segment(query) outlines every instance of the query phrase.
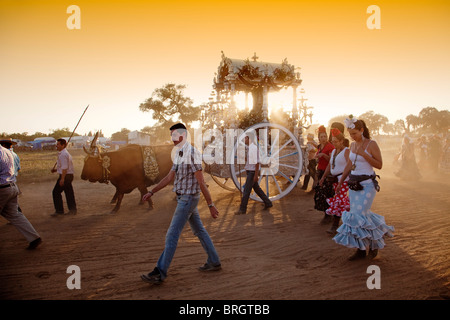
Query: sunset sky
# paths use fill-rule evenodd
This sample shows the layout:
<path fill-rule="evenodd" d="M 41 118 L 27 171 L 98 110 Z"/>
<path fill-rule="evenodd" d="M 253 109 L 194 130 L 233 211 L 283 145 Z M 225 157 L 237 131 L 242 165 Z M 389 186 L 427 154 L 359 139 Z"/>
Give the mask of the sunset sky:
<path fill-rule="evenodd" d="M 86 106 L 90 106 L 76 133 L 82 134 L 101 129 L 107 137 L 123 128 L 137 131 L 152 123 L 151 114 L 139 111 L 139 104 L 149 98 L 154 90 L 169 82 L 188 85 L 185 94 L 199 104 L 208 101 L 216 71 L 223 51 L 227 57 L 245 59 L 256 53 L 260 61 L 280 63 L 284 58 L 300 69 L 306 99 L 313 109 L 315 123 L 327 124 L 330 117 L 345 114 L 358 115 L 370 110 L 387 116 L 391 122 L 419 112 L 423 107 L 432 106 L 444 111 L 450 107 L 450 1 L 443 0 L 417 1 L 322 1 L 263 1 L 199 1 L 95 1 L 10 1 L 0 0 L 0 103 L 2 114 L 0 132 L 50 133 L 54 129 L 67 127 L 73 129 Z M 366 23 L 370 15 L 366 11 L 370 5 L 377 5 L 381 11 L 381 29 L 369 30 Z M 80 7 L 81 29 L 68 29 L 66 21 L 72 15 L 66 11 L 71 4 Z"/>

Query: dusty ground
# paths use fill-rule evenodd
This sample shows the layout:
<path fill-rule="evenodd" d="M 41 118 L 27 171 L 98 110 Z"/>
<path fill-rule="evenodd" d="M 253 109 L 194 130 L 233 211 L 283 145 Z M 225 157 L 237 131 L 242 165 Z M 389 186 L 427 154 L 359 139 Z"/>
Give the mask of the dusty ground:
<path fill-rule="evenodd" d="M 166 282 L 160 286 L 152 286 L 141 281 L 140 275 L 152 270 L 164 246 L 164 238 L 176 204 L 169 187 L 154 196 L 155 210 L 149 211 L 146 206 L 137 206 L 139 195 L 137 191 L 125 196 L 121 210 L 116 214 L 109 214 L 112 207 L 109 203 L 115 189 L 110 185 L 94 184 L 80 180 L 78 173 L 74 183 L 79 212 L 77 216 L 49 217 L 54 210 L 51 195 L 54 179 L 39 183 L 20 183 L 22 194 L 19 199 L 23 211 L 41 235 L 44 241 L 36 251 L 25 251 L 27 244 L 21 234 L 4 219 L 0 219 L 0 299 L 192 299 L 196 300 L 231 299 L 450 299 L 450 293 L 450 191 L 449 179 L 426 178 L 421 182 L 404 182 L 392 176 L 392 167 L 381 170 L 381 192 L 377 194 L 373 207 L 374 212 L 384 215 L 388 224 L 395 227 L 395 237 L 386 239 L 387 245 L 375 260 L 350 262 L 346 258 L 354 251 L 337 245 L 325 231 L 329 227 L 318 224 L 323 215 L 313 209 L 313 196 L 297 187 L 286 197 L 276 202 L 270 211 L 261 210 L 261 203 L 250 202 L 248 215 L 234 216 L 240 200 L 239 193 L 223 190 L 208 177 L 211 192 L 221 215 L 217 220 L 211 219 L 203 199 L 199 207 L 203 221 L 213 240 L 222 260 L 223 270 L 209 274 L 200 273 L 196 268 L 204 263 L 206 258 L 200 244 L 187 225 L 184 230 Z M 379 266 L 381 273 L 381 289 L 368 290 L 366 283 L 368 277 L 367 268 L 370 264 Z M 65 283 L 70 275 L 66 271 L 71 264 L 81 268 L 81 290 L 69 290 Z"/>

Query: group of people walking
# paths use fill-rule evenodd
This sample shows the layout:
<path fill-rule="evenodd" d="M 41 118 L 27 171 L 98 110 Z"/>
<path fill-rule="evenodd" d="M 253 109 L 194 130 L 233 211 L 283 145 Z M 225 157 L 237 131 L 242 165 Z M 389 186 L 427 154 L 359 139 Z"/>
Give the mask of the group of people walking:
<path fill-rule="evenodd" d="M 30 222 L 23 213 L 18 202 L 18 198 L 20 191 L 17 182 L 17 177 L 20 170 L 20 159 L 11 147 L 17 143 L 10 138 L 0 140 L 0 214 L 9 221 L 9 223 L 16 227 L 29 243 L 27 249 L 36 249 L 42 242 L 42 238 Z M 64 215 L 62 192 L 66 193 L 65 194 L 69 210 L 68 214 L 76 214 L 77 210 L 74 192 L 72 185 L 74 170 L 72 158 L 70 154 L 66 149 L 67 144 L 66 140 L 61 138 L 57 140 L 56 147 L 58 151 L 58 157 L 54 167 L 51 169 L 51 173 L 58 172 L 58 178 L 52 192 L 53 201 L 55 209 L 55 212 L 52 216 Z"/>
<path fill-rule="evenodd" d="M 353 142 L 350 146 L 344 135 L 344 125 L 337 123 L 333 123 L 329 137 L 324 126 L 319 128 L 319 144 L 310 148 L 308 152 L 317 148 L 311 163 L 317 162 L 315 179 L 315 209 L 324 212 L 323 222 L 333 222 L 328 232 L 336 234 L 333 239 L 337 244 L 356 249 L 350 260 L 376 256 L 378 250 L 384 247 L 384 235 L 393 236 L 394 227 L 386 225 L 384 218 L 370 210 L 376 193 L 379 189 L 374 169 L 381 169 L 382 165 L 381 153 L 377 143 L 370 138 L 369 131 L 363 120 L 348 118 L 344 123 Z M 204 179 L 201 165 L 195 161 L 198 151 L 187 140 L 187 128 L 181 123 L 170 127 L 171 138 L 177 151 L 172 168 L 166 177 L 141 198 L 146 202 L 156 193 L 173 182 L 173 190 L 177 196 L 177 205 L 165 238 L 165 247 L 153 270 L 140 276 L 143 281 L 154 284 L 161 284 L 168 275 L 169 267 L 174 256 L 178 241 L 185 224 L 189 223 L 194 234 L 198 237 L 207 257 L 205 264 L 198 268 L 203 272 L 217 271 L 221 269 L 221 261 L 212 241 L 201 220 L 197 207 L 202 193 L 207 204 L 212 218 L 216 219 L 219 215 Z M 6 148 L 0 147 L 0 197 L 2 214 L 16 226 L 30 242 L 29 248 L 33 249 L 41 242 L 41 238 L 18 208 L 17 198 L 18 190 L 15 184 L 14 157 Z M 63 214 L 61 192 L 65 191 L 70 214 L 76 213 L 76 204 L 71 184 L 73 179 L 73 166 L 71 157 L 65 148 L 67 142 L 62 139 L 56 144 L 59 151 L 57 165 L 51 172 L 58 172 L 59 176 L 53 191 L 53 196 L 56 216 Z M 246 167 L 247 176 L 240 207 L 236 214 L 246 214 L 248 198 L 252 189 L 263 199 L 265 209 L 272 207 L 272 201 L 259 188 L 257 181 L 259 168 L 258 153 L 253 141 L 247 137 L 246 143 L 249 151 Z M 309 139 L 312 147 L 314 139 Z"/>
<path fill-rule="evenodd" d="M 394 161 L 398 168 L 394 173 L 398 177 L 403 180 L 413 181 L 418 180 L 428 175 L 445 174 L 450 174 L 450 134 L 445 138 L 440 134 L 433 134 L 428 137 L 424 135 L 418 137 L 415 141 L 408 134 L 404 134 L 400 150 L 395 156 Z M 418 154 L 418 161 L 416 157 L 416 149 Z"/>
<path fill-rule="evenodd" d="M 328 137 L 325 127 L 321 126 L 318 135 L 319 141 L 315 158 L 318 160 L 316 176 L 317 183 L 314 188 L 314 195 L 315 209 L 324 213 L 322 224 L 331 223 L 331 227 L 327 232 L 335 235 L 333 239 L 337 244 L 356 249 L 355 253 L 349 257 L 349 261 L 367 257 L 374 258 L 380 249 L 384 248 L 385 244 L 384 239 L 386 235 L 393 236 L 394 227 L 386 225 L 384 217 L 371 211 L 371 207 L 376 194 L 380 189 L 374 169 L 381 169 L 383 164 L 380 148 L 376 142 L 371 139 L 370 133 L 364 121 L 351 116 L 345 120 L 345 125 L 352 140 L 351 146 L 344 135 L 344 125 L 340 123 L 333 123 Z"/>
<path fill-rule="evenodd" d="M 2 139 L 0 142 L 0 214 L 23 235 L 29 244 L 27 249 L 32 250 L 39 246 L 42 240 L 39 234 L 23 213 L 18 203 L 18 196 L 20 192 L 17 182 L 17 176 L 20 170 L 20 160 L 16 153 L 10 148 L 16 144 L 12 139 Z"/>

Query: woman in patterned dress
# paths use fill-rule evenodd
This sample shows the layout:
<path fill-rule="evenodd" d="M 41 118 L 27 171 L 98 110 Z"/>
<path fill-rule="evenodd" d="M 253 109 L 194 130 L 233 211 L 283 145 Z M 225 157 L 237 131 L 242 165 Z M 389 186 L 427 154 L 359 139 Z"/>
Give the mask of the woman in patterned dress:
<path fill-rule="evenodd" d="M 331 155 L 330 161 L 324 174 L 319 183 L 322 185 L 326 179 L 333 183 L 333 190 L 335 191 L 335 195 L 327 200 L 329 207 L 326 211 L 326 214 L 333 217 L 333 222 L 330 228 L 326 231 L 331 234 L 335 234 L 338 227 L 343 212 L 350 210 L 350 205 L 348 195 L 348 186 L 347 182 L 348 178 L 343 182 L 339 191 L 336 189 L 338 185 L 339 179 L 344 170 L 349 158 L 349 141 L 344 136 L 338 128 L 332 128 L 331 133 L 332 138 L 331 140 L 335 148 L 332 152 Z"/>
<path fill-rule="evenodd" d="M 342 220 L 342 224 L 337 230 L 337 235 L 332 239 L 337 243 L 350 248 L 357 248 L 356 252 L 348 260 L 364 259 L 366 255 L 370 258 L 374 258 L 377 254 L 379 249 L 384 248 L 385 244 L 384 239 L 385 235 L 393 236 L 394 227 L 386 225 L 384 217 L 375 213 L 370 210 L 376 193 L 379 189 L 374 168 L 378 169 L 382 169 L 382 159 L 381 152 L 378 145 L 375 141 L 370 139 L 370 133 L 364 121 L 355 119 L 351 117 L 345 121 L 350 136 L 354 141 L 350 147 L 349 161 L 347 163 L 336 190 L 339 191 L 346 178 L 349 177 L 348 183 L 349 187 L 350 211 L 343 211 Z M 366 253 L 367 248 L 370 251 Z"/>

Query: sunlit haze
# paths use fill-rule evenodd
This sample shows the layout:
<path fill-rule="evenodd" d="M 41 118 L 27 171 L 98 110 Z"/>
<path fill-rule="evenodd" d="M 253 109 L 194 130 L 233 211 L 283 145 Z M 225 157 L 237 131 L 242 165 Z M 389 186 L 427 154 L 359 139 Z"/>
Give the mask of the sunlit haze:
<path fill-rule="evenodd" d="M 0 1 L 0 104 L 3 111 L 0 132 L 32 134 L 37 131 L 47 133 L 60 128 L 73 129 L 86 106 L 90 105 L 76 132 L 80 134 L 101 130 L 107 136 L 122 129 L 139 130 L 154 123 L 150 113 L 142 113 L 138 107 L 158 88 L 169 82 L 186 85 L 185 95 L 192 98 L 197 105 L 207 102 L 212 89 L 213 80 L 221 59 L 221 50 L 228 58 L 249 59 L 255 52 L 261 61 L 280 63 L 283 59 L 300 68 L 304 97 L 313 109 L 314 123 L 327 124 L 330 117 L 346 114 L 358 115 L 370 110 L 385 115 L 393 123 L 428 106 L 449 110 L 450 89 L 450 2 L 446 1 L 263 1 L 89 1 Z M 282 106 L 289 111 L 292 106 L 292 89 L 269 95 L 269 108 Z M 380 29 L 369 29 L 366 23 L 370 15 L 366 10 L 373 3 L 380 8 Z M 68 29 L 67 21 L 71 15 L 66 9 L 73 3 L 80 8 L 80 29 Z M 236 99 L 241 109 L 246 103 L 242 94 Z"/>

